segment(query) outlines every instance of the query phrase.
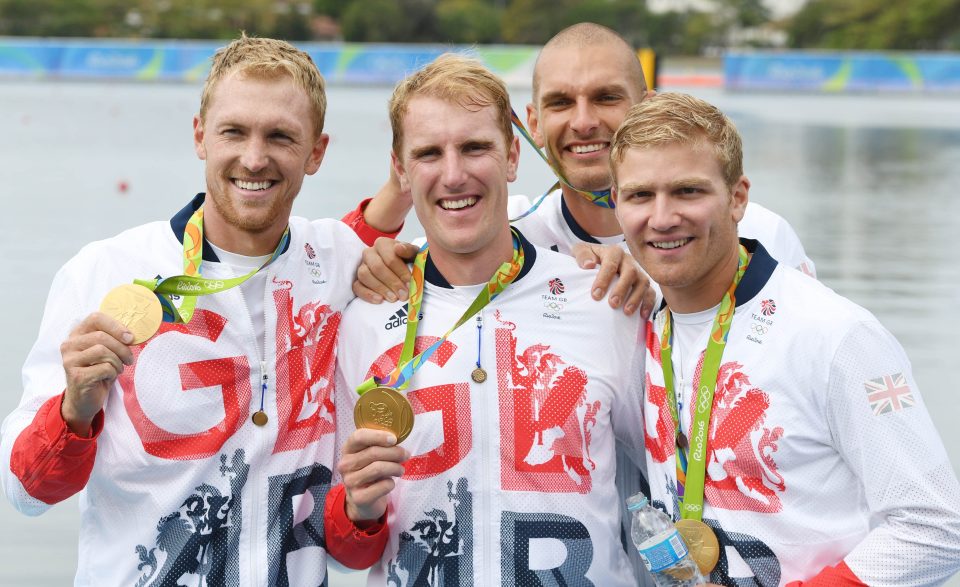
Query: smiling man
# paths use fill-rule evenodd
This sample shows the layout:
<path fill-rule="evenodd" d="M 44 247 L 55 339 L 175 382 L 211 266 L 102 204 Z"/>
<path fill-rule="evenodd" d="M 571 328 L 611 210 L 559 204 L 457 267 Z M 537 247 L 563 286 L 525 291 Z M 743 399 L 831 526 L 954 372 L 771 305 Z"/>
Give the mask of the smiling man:
<path fill-rule="evenodd" d="M 358 533 L 331 540 L 324 511 L 336 454 L 333 396 L 334 348 L 341 312 L 352 297 L 350 286 L 363 244 L 346 225 L 330 220 L 309 221 L 290 214 L 305 177 L 318 171 L 329 140 L 323 129 L 326 104 L 323 79 L 309 56 L 282 41 L 243 37 L 217 52 L 193 123 L 196 154 L 205 161 L 206 189 L 167 222 L 153 222 L 86 246 L 58 272 L 51 288 L 39 335 L 23 369 L 24 393 L 20 406 L 2 424 L 3 484 L 7 497 L 22 512 L 35 516 L 79 491 L 82 517 L 76 585 L 229 585 L 324 584 L 327 550 L 350 566 L 368 566 L 379 554 L 386 533 Z"/>
<path fill-rule="evenodd" d="M 390 103 L 394 168 L 426 232 L 426 244 L 414 263 L 410 302 L 375 305 L 357 299 L 344 314 L 340 344 L 351 351 L 337 366 L 338 413 L 348 416 L 347 403 L 355 403 L 363 426 L 346 439 L 339 468 L 346 491 L 346 507 L 332 506 L 363 527 L 386 513 L 391 536 L 381 561 L 371 570 L 369 585 L 636 585 L 620 537 L 620 518 L 615 485 L 614 440 L 642 454 L 639 397 L 624 393 L 642 323 L 594 302 L 588 294 L 595 272 L 580 270 L 571 257 L 534 246 L 507 222 L 508 185 L 516 175 L 520 146 L 511 129 L 509 104 L 504 83 L 474 60 L 446 54 L 397 85 Z M 415 418 L 410 432 L 404 411 L 388 411 L 388 405 L 406 405 Z M 390 491 L 375 507 L 355 507 L 354 496 L 368 504 Z M 582 332 L 603 332 L 585 344 Z"/>
<path fill-rule="evenodd" d="M 660 94 L 632 108 L 613 139 L 611 156 L 618 216 L 632 253 L 661 288 L 665 304 L 653 319 L 646 342 L 644 408 L 648 474 L 653 503 L 687 524 L 702 524 L 718 538 L 720 558 L 710 578 L 722 585 L 939 585 L 960 569 L 960 486 L 922 400 L 903 349 L 870 313 L 805 275 L 777 262 L 757 240 L 738 238 L 737 225 L 748 203 L 750 183 L 743 173 L 741 138 L 730 120 L 712 105 L 683 94 Z"/>
<path fill-rule="evenodd" d="M 623 245 L 624 239 L 614 211 L 602 194 L 612 186 L 609 168 L 610 140 L 629 108 L 654 92 L 649 91 L 636 52 L 614 30 L 588 21 L 561 30 L 545 44 L 538 57 L 532 79 L 532 101 L 525 107 L 530 135 L 569 182 L 548 193 L 531 212 L 536 200 L 517 194 L 510 198 L 508 212 L 514 223 L 534 244 L 570 255 L 576 245 Z M 784 218 L 752 201 L 739 225 L 740 233 L 760 240 L 777 260 L 812 275 L 816 271 L 794 230 Z M 396 255 L 411 258 L 415 249 L 396 246 L 384 238 L 365 256 L 356 293 L 369 301 L 379 298 L 393 299 L 407 277 L 405 266 Z M 387 182 L 364 212 L 366 221 L 373 227 L 396 227 L 413 204 L 397 183 Z M 629 314 L 639 307 L 640 295 L 627 297 L 625 285 L 631 280 L 623 281 L 609 293 L 612 307 L 624 305 Z M 601 194 L 586 197 L 580 190 Z"/>

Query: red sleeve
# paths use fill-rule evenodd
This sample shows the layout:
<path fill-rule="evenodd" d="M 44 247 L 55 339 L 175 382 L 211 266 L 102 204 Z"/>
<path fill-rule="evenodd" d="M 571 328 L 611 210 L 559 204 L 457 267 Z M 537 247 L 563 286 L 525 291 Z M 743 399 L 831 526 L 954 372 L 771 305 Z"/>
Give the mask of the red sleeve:
<path fill-rule="evenodd" d="M 389 238 L 396 238 L 402 228 L 402 226 L 396 231 L 387 233 L 379 231 L 366 223 L 363 213 L 372 198 L 368 198 L 361 201 L 357 208 L 349 212 L 340 219 L 349 226 L 367 246 L 373 246 L 375 240 L 381 236 Z"/>
<path fill-rule="evenodd" d="M 51 398 L 41 406 L 30 425 L 22 431 L 15 441 L 11 455 L 10 468 L 29 495 L 38 500 L 51 505 L 64 500 L 82 490 L 88 481 L 95 461 L 98 437 L 103 428 L 104 417 L 102 409 L 93 420 L 91 438 L 83 438 L 70 431 L 62 417 L 60 409 L 62 398 L 61 394 Z"/>
<path fill-rule="evenodd" d="M 385 521 L 376 523 L 367 529 L 360 529 L 347 517 L 345 509 L 345 488 L 341 483 L 331 488 L 326 497 L 324 522 L 327 550 L 330 555 L 346 567 L 359 570 L 368 568 L 381 558 L 388 539 L 388 526 Z"/>
<path fill-rule="evenodd" d="M 861 581 L 842 560 L 836 567 L 826 567 L 817 574 L 806 581 L 797 581 L 788 583 L 785 587 L 866 587 L 866 584 Z"/>

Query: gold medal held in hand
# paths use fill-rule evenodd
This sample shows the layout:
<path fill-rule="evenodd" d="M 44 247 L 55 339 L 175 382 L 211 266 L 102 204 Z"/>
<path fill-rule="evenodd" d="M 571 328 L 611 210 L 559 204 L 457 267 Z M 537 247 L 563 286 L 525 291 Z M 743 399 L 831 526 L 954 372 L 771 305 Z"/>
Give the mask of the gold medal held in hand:
<path fill-rule="evenodd" d="M 145 287 L 131 283 L 118 286 L 108 292 L 102 301 L 99 310 L 103 313 L 113 318 L 130 330 L 134 337 L 132 344 L 139 344 L 147 340 L 155 334 L 161 325 L 163 316 L 160 302 L 154 293 Z"/>
<path fill-rule="evenodd" d="M 396 436 L 398 444 L 408 437 L 412 430 L 414 418 L 412 407 L 404 395 L 392 388 L 380 386 L 365 392 L 359 397 L 354 410 L 354 420 L 357 428 L 365 428 L 388 431 Z"/>
<path fill-rule="evenodd" d="M 691 558 L 696 562 L 703 576 L 707 578 L 719 560 L 720 549 L 718 540 L 712 529 L 705 523 L 699 520 L 689 519 L 682 519 L 675 523 L 676 528 L 686 544 L 690 553 Z"/>

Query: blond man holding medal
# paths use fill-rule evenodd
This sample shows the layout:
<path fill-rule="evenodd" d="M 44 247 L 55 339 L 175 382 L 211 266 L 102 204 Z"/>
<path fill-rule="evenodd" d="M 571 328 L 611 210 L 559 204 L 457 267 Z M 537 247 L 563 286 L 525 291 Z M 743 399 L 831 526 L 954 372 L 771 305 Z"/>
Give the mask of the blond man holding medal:
<path fill-rule="evenodd" d="M 747 206 L 750 183 L 742 169 L 742 146 L 735 126 L 719 110 L 701 100 L 681 94 L 661 94 L 633 107 L 613 138 L 611 159 L 617 215 L 632 253 L 662 289 L 663 305 L 653 317 L 646 343 L 644 406 L 648 476 L 654 505 L 671 513 L 701 568 L 717 584 L 796 585 L 938 585 L 960 570 L 960 486 L 924 405 L 903 349 L 870 313 L 798 271 L 777 263 L 757 240 L 738 238 L 737 224 Z"/>
<path fill-rule="evenodd" d="M 615 486 L 614 442 L 619 439 L 641 455 L 639 397 L 624 394 L 641 322 L 593 301 L 588 293 L 596 273 L 580 269 L 571 257 L 534 246 L 507 222 L 508 183 L 515 178 L 520 145 L 511 128 L 509 103 L 504 83 L 474 60 L 446 54 L 397 85 L 390 103 L 394 167 L 401 182 L 410 192 L 427 240 L 414 261 L 409 289 L 410 302 L 375 305 L 357 299 L 344 314 L 340 343 L 344 351 L 337 373 L 338 413 L 358 429 L 346 439 L 338 468 L 344 479 L 346 508 L 333 507 L 362 523 L 383 515 L 391 534 L 382 557 L 369 573 L 369 585 L 519 585 L 550 584 L 622 586 L 636 585 L 620 537 L 620 519 Z M 371 491 L 383 498 L 378 507 L 359 512 L 351 505 L 355 494 L 368 503 Z M 583 338 L 591 328 L 604 335 Z M 355 403 L 353 415 L 343 407 Z"/>
<path fill-rule="evenodd" d="M 79 491 L 82 518 L 77 585 L 257 585 L 325 583 L 328 552 L 350 567 L 367 567 L 381 551 L 385 534 L 357 533 L 341 536 L 324 525 L 337 447 L 333 398 L 334 346 L 342 310 L 353 297 L 350 286 L 363 243 L 341 222 L 291 217 L 291 208 L 305 177 L 318 171 L 329 140 L 323 129 L 326 104 L 323 79 L 310 57 L 283 41 L 242 37 L 216 53 L 193 125 L 196 154 L 205 162 L 206 189 L 167 222 L 153 222 L 83 248 L 55 277 L 37 340 L 23 369 L 25 389 L 22 403 L 3 423 L 3 486 L 8 499 L 22 512 L 35 516 Z"/>

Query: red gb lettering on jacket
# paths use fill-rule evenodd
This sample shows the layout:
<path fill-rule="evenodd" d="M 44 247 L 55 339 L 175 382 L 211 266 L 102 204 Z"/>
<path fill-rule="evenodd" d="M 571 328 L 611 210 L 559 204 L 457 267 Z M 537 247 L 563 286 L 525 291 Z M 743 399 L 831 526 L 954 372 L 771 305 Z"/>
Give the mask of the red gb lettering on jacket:
<path fill-rule="evenodd" d="M 213 359 L 178 365 L 182 391 L 219 387 L 224 418 L 208 429 L 192 433 L 172 432 L 157 424 L 145 411 L 140 399 L 140 394 L 163 394 L 162 386 L 155 386 L 145 377 L 139 391 L 136 385 L 136 374 L 141 363 L 138 358 L 145 352 L 151 352 L 160 345 L 155 344 L 174 333 L 214 342 L 218 339 L 227 322 L 224 317 L 206 310 L 198 310 L 189 324 L 163 323 L 157 336 L 147 343 L 133 347 L 134 364 L 124 370 L 118 380 L 123 392 L 124 405 L 147 453 L 160 458 L 175 460 L 186 460 L 206 458 L 218 452 L 227 439 L 235 433 L 244 423 L 251 397 L 249 365 L 245 356 Z M 186 403 L 182 409 L 170 408 L 166 413 L 177 416 L 176 421 L 179 425 L 189 424 L 189 419 L 183 419 L 184 409 L 191 409 Z M 165 396 L 150 403 L 154 406 L 177 406 L 180 398 Z M 159 372 L 157 365 L 162 356 L 152 357 L 147 368 L 150 374 Z M 181 347 L 190 343 L 188 341 L 174 342 Z"/>
<path fill-rule="evenodd" d="M 456 382 L 412 390 L 408 388 L 406 394 L 416 416 L 439 411 L 441 418 L 442 443 L 425 453 L 412 456 L 405 464 L 404 479 L 423 479 L 433 477 L 453 467 L 467 455 L 472 447 L 472 429 L 470 391 L 468 382 Z M 368 371 L 367 377 L 383 377 L 392 371 L 397 364 L 402 350 L 402 345 L 396 345 L 379 356 Z M 433 363 L 442 368 L 457 349 L 455 344 L 445 340 L 426 362 Z M 423 336 L 416 339 L 414 354 L 418 354 L 440 339 L 436 337 Z M 415 421 L 414 428 L 415 434 L 418 426 L 423 426 L 423 418 Z"/>
<path fill-rule="evenodd" d="M 769 394 L 752 384 L 741 363 L 729 361 L 720 365 L 712 407 L 706 466 L 705 499 L 715 508 L 773 513 L 782 511 L 781 494 L 786 491 L 786 484 L 775 459 L 779 442 L 784 434 L 783 427 L 766 425 L 770 403 Z M 647 369 L 645 411 L 650 419 L 656 414 L 655 436 L 645 431 L 646 450 L 656 462 L 664 463 L 674 455 L 675 428 L 668 404 L 666 390 L 663 385 L 660 343 L 650 323 L 647 338 L 647 364 L 654 367 Z M 689 410 L 691 419 L 698 399 L 704 355 L 701 351 L 694 376 L 694 397 L 684 409 Z M 658 375 L 655 381 L 651 376 L 651 371 Z"/>
<path fill-rule="evenodd" d="M 596 467 L 590 455 L 591 434 L 600 406 L 600 401 L 587 402 L 586 391 L 587 375 L 576 366 L 567 366 L 558 354 L 549 352 L 550 345 L 536 344 L 519 351 L 513 332 L 516 325 L 504 321 L 506 328 L 496 328 L 497 368 L 502 438 L 501 476 L 503 488 L 507 490 L 588 494 L 592 486 L 591 472 Z"/>
<path fill-rule="evenodd" d="M 276 361 L 276 379 L 275 384 L 279 422 L 278 438 L 274 447 L 274 453 L 301 449 L 325 435 L 335 433 L 335 407 L 332 400 L 336 359 L 336 349 L 341 313 L 333 311 L 330 306 L 316 302 L 308 302 L 295 311 L 291 294 L 292 284 L 288 281 L 278 281 L 280 288 L 272 293 L 277 312 Z"/>

